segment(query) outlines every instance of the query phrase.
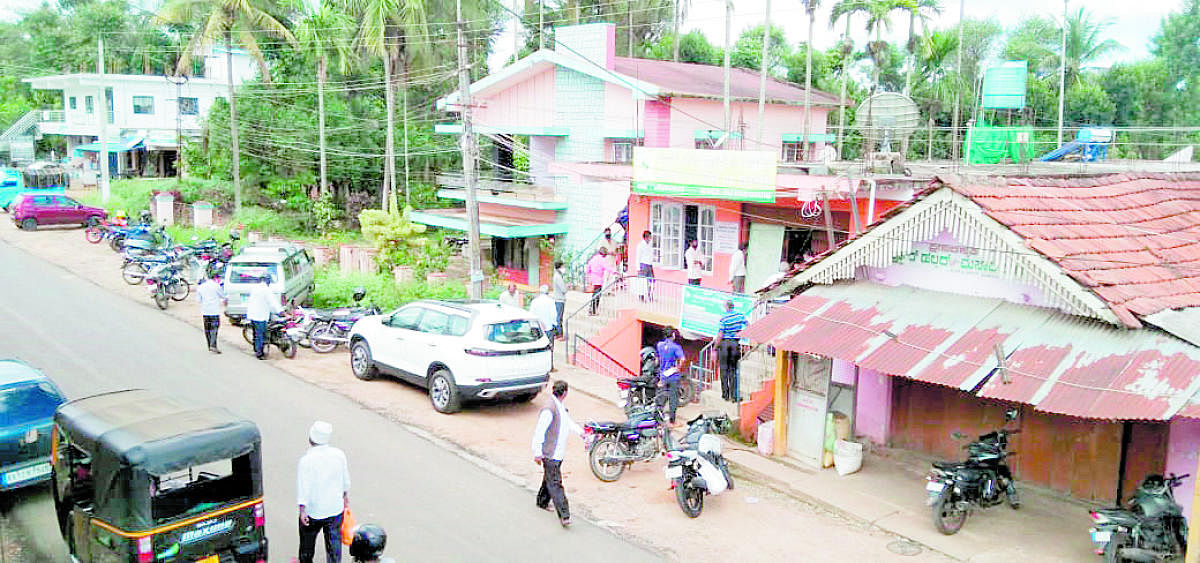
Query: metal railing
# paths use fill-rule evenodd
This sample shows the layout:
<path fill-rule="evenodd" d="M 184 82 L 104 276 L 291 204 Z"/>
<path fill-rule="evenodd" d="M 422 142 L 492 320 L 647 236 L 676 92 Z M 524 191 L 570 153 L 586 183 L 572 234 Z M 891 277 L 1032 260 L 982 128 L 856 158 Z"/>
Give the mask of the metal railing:
<path fill-rule="evenodd" d="M 575 365 L 613 379 L 626 379 L 639 377 L 636 373 L 620 363 L 583 337 L 576 335 L 573 339 L 571 363 Z"/>
<path fill-rule="evenodd" d="M 41 110 L 41 114 L 39 120 L 42 122 L 65 122 L 65 110 Z"/>
<path fill-rule="evenodd" d="M 709 342 L 701 350 L 696 360 L 690 367 L 690 377 L 698 382 L 702 391 L 713 389 L 719 380 L 719 359 L 715 342 Z M 747 361 L 758 361 L 758 354 L 765 355 L 766 351 L 761 344 L 750 346 L 743 345 L 739 363 L 739 389 L 743 395 L 748 397 L 749 389 L 758 387 L 766 378 L 758 370 L 754 370 L 755 378 L 747 378 L 745 374 L 750 373 L 747 369 Z M 765 316 L 769 312 L 771 301 L 758 300 L 747 316 L 748 322 L 753 322 Z M 767 374 L 772 369 L 768 366 Z"/>

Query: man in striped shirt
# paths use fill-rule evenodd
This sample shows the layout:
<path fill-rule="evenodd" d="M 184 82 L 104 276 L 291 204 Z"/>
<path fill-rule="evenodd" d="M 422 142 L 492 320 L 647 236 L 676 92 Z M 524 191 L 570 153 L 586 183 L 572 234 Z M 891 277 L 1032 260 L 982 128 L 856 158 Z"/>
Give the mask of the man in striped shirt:
<path fill-rule="evenodd" d="M 736 403 L 741 401 L 738 386 L 738 366 L 741 352 L 739 340 L 741 331 L 745 328 L 748 323 L 745 315 L 734 310 L 734 305 L 733 301 L 726 301 L 725 306 L 725 315 L 721 317 L 716 337 L 718 350 L 722 395 L 725 400 Z"/>

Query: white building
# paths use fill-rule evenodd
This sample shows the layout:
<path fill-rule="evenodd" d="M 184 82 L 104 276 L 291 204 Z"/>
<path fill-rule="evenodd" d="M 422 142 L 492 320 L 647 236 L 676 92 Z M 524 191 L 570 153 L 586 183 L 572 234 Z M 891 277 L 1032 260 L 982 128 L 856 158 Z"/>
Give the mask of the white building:
<path fill-rule="evenodd" d="M 204 59 L 204 77 L 192 77 L 178 86 L 164 75 L 141 75 L 84 73 L 55 75 L 24 79 L 35 90 L 56 90 L 61 92 L 61 106 L 32 111 L 0 135 L 0 145 L 8 144 L 13 161 L 33 160 L 32 141 L 45 135 L 61 135 L 66 137 L 68 155 L 57 155 L 94 163 L 100 131 L 99 108 L 106 105 L 108 121 L 105 129 L 112 174 L 173 174 L 178 150 L 177 133 L 190 138 L 199 137 L 203 120 L 216 100 L 228 96 L 226 54 L 224 48 L 214 48 Z M 257 71 L 254 60 L 243 51 L 233 50 L 233 77 L 235 86 L 253 78 Z"/>

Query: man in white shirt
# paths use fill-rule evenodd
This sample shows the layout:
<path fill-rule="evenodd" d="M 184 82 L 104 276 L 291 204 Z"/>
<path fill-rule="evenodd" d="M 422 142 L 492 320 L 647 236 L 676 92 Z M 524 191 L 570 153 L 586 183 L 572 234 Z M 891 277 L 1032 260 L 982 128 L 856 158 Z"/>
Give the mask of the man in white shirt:
<path fill-rule="evenodd" d="M 267 360 L 265 344 L 267 325 L 271 315 L 283 309 L 278 297 L 270 290 L 271 275 L 265 275 L 259 279 L 259 283 L 253 285 L 247 300 L 247 308 L 246 317 L 252 324 L 254 335 L 254 350 L 256 357 L 260 360 Z"/>
<path fill-rule="evenodd" d="M 217 346 L 217 339 L 222 309 L 227 302 L 226 296 L 220 283 L 220 279 L 217 274 L 202 281 L 196 290 L 200 304 L 200 311 L 203 318 L 204 329 L 209 351 L 217 354 L 221 353 Z"/>
<path fill-rule="evenodd" d="M 509 283 L 505 291 L 501 293 L 498 299 L 502 304 L 519 308 L 521 307 L 522 299 L 515 283 Z"/>
<path fill-rule="evenodd" d="M 549 505 L 553 501 L 562 527 L 570 526 L 570 517 L 568 504 L 562 483 L 561 464 L 565 453 L 567 440 L 572 433 L 582 435 L 583 429 L 572 420 L 562 402 L 567 394 L 568 386 L 566 382 L 560 380 L 553 383 L 551 401 L 542 408 L 533 434 L 532 449 L 534 462 L 543 466 L 543 480 L 536 498 L 536 505 L 545 510 L 550 510 Z"/>
<path fill-rule="evenodd" d="M 299 508 L 299 530 L 300 538 L 298 559 L 300 563 L 312 563 L 315 552 L 316 536 L 323 531 L 327 562 L 336 563 L 340 561 L 342 543 L 340 533 L 344 511 L 348 508 L 348 493 L 350 486 L 350 477 L 346 457 L 342 450 L 328 445 L 333 429 L 329 422 L 315 421 L 309 431 L 310 447 L 300 459 L 297 468 L 297 501 Z"/>
<path fill-rule="evenodd" d="M 732 291 L 736 293 L 745 293 L 746 265 L 746 251 L 748 247 L 748 242 L 742 242 L 732 254 L 731 259 L 729 273 Z"/>
<path fill-rule="evenodd" d="M 554 300 L 549 294 L 550 289 L 548 285 L 541 285 L 539 289 L 539 294 L 532 300 L 528 311 L 537 317 L 550 342 L 551 350 L 551 371 L 556 371 L 553 365 L 553 354 L 555 339 L 558 332 L 557 319 L 557 308 Z"/>
<path fill-rule="evenodd" d="M 698 239 L 692 239 L 685 253 L 685 265 L 688 284 L 699 286 L 702 272 L 704 268 L 701 255 L 698 248 Z"/>

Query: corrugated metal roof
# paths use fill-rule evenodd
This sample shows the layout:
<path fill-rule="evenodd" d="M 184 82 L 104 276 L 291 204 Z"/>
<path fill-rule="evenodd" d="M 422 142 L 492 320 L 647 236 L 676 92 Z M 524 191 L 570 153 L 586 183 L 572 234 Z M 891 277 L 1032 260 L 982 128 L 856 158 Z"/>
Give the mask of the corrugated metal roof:
<path fill-rule="evenodd" d="M 901 287 L 891 287 L 865 282 L 815 286 L 746 329 L 755 342 L 768 342 L 781 349 L 829 356 L 882 372 L 978 392 L 979 396 L 1028 403 L 1043 411 L 1089 418 L 1166 420 L 1183 409 L 1200 418 L 1200 405 L 1188 401 L 1200 391 L 1200 348 L 1154 329 L 1124 330 L 1107 324 L 1046 309 L 986 299 Z M 998 352 L 1004 356 L 1004 371 L 996 372 Z"/>
<path fill-rule="evenodd" d="M 690 63 L 623 57 L 614 57 L 614 70 L 619 73 L 658 86 L 665 94 L 718 98 L 723 95 L 723 67 Z M 737 99 L 757 99 L 759 91 L 759 72 L 733 67 L 730 72 L 730 97 Z M 803 87 L 768 76 L 765 95 L 767 103 L 778 102 L 796 104 L 804 103 L 805 91 Z M 815 106 L 838 106 L 841 100 L 835 95 L 813 89 L 810 94 L 810 102 Z"/>

